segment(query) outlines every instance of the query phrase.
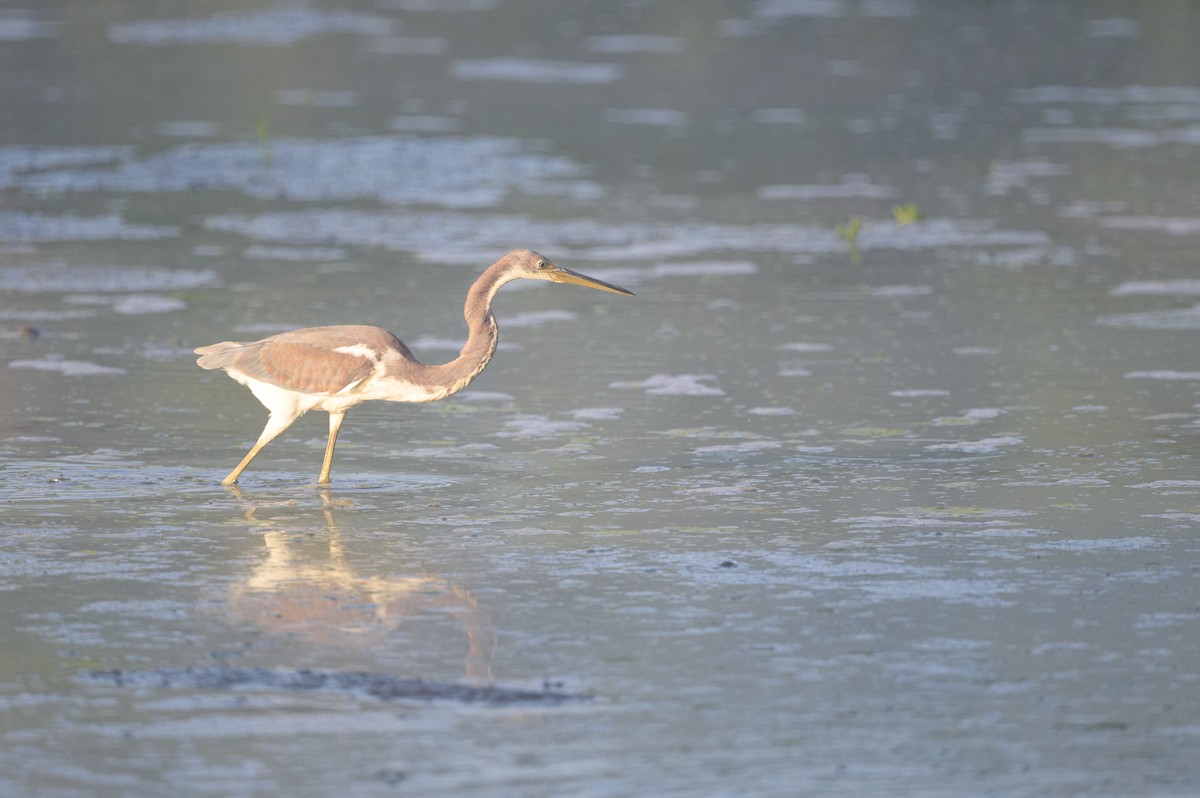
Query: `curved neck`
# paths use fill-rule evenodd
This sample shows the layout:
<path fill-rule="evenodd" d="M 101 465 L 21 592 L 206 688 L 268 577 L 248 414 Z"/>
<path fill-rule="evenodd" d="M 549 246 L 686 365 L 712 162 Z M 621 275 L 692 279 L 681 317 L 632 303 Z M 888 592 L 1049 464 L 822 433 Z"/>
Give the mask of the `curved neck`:
<path fill-rule="evenodd" d="M 468 325 L 468 339 L 457 358 L 448 363 L 430 367 L 438 372 L 438 382 L 448 387 L 447 396 L 462 389 L 479 375 L 492 357 L 497 347 L 499 330 L 490 309 L 494 296 L 501 286 L 514 278 L 497 263 L 486 269 L 469 290 L 464 309 L 464 316 Z"/>

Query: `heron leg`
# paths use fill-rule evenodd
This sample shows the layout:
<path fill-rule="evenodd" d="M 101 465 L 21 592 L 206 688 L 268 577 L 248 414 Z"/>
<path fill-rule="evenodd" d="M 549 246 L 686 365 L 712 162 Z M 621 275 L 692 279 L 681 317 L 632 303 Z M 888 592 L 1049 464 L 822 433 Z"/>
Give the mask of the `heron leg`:
<path fill-rule="evenodd" d="M 328 484 L 330 481 L 330 473 L 336 440 L 340 427 L 345 417 L 345 412 L 339 413 L 330 412 L 329 423 L 329 436 L 326 450 L 320 475 L 318 480 L 318 484 Z"/>
<path fill-rule="evenodd" d="M 222 480 L 221 484 L 226 486 L 235 484 L 243 471 L 264 447 L 293 423 L 300 415 L 277 415 L 273 413 L 269 417 L 267 423 L 255 444 L 237 466 Z"/>

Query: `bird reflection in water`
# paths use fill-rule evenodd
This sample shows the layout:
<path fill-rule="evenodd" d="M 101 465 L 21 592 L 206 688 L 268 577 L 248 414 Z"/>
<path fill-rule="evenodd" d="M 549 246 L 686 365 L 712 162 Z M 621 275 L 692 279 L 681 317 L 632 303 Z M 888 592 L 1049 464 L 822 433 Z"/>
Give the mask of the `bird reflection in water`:
<path fill-rule="evenodd" d="M 287 635 L 322 645 L 343 646 L 349 641 L 381 643 L 407 619 L 430 613 L 450 613 L 462 624 L 468 643 L 464 674 L 470 682 L 489 684 L 496 640 L 489 616 L 466 589 L 438 576 L 364 576 L 356 572 L 343 543 L 341 530 L 335 520 L 335 502 L 322 490 L 322 509 L 328 534 L 327 550 L 321 551 L 294 530 L 281 528 L 281 522 L 257 519 L 258 506 L 251 502 L 245 518 L 262 526 L 265 557 L 244 580 L 230 588 L 229 602 L 233 618 L 247 621 L 276 634 Z M 245 501 L 245 496 L 235 487 L 229 490 Z"/>

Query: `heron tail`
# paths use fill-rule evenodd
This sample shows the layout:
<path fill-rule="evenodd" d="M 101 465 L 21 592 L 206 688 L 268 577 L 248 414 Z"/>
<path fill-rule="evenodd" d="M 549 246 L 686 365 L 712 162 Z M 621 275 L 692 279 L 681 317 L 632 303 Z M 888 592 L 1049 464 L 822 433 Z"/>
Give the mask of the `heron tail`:
<path fill-rule="evenodd" d="M 194 353 L 200 356 L 197 361 L 197 366 L 209 370 L 223 369 L 230 365 L 236 357 L 239 350 L 245 345 L 240 342 L 226 341 L 219 343 L 195 348 Z"/>

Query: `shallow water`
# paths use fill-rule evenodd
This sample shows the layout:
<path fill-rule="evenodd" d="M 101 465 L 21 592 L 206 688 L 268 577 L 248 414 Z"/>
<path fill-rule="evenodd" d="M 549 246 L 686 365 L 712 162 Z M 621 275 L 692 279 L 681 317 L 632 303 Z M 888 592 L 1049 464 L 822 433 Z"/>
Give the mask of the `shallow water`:
<path fill-rule="evenodd" d="M 1200 359 L 1197 273 L 1200 13 L 1185 4 L 960 4 L 897 0 L 768 0 L 737 4 L 597 3 L 553 9 L 498 0 L 388 0 L 370 5 L 207 3 L 187 19 L 154 3 L 55 2 L 0 10 L 0 472 L 0 795 L 111 795 L 890 795 L 1185 796 L 1200 793 L 1200 588 Z M 315 413 L 268 447 L 233 490 L 217 485 L 257 435 L 266 414 L 242 386 L 195 367 L 191 347 L 307 325 L 368 322 L 393 329 L 429 360 L 449 360 L 466 334 L 458 309 L 480 268 L 518 245 L 637 292 L 636 298 L 519 282 L 497 300 L 502 342 L 496 360 L 467 392 L 432 406 L 364 405 L 348 417 L 328 490 L 316 487 L 326 423 Z"/>

